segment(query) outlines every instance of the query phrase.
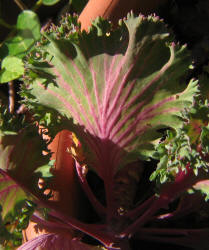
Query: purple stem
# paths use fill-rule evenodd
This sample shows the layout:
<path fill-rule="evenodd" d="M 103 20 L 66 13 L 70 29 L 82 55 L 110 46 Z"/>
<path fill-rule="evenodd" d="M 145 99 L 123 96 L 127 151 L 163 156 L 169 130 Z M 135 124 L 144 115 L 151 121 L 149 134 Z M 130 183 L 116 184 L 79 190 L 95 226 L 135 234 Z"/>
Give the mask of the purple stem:
<path fill-rule="evenodd" d="M 105 182 L 104 181 L 105 189 L 106 196 L 107 210 L 107 218 L 106 216 L 107 222 L 105 223 L 110 224 L 111 224 L 111 221 L 114 216 L 114 205 L 113 192 L 114 194 L 113 189 L 113 177 L 107 172 L 111 172 L 109 171 L 107 171 L 106 176 L 106 178 L 104 178 Z"/>
<path fill-rule="evenodd" d="M 154 195 L 148 199 L 144 202 L 134 209 L 130 211 L 125 214 L 124 215 L 124 216 L 129 218 L 134 219 L 137 217 L 141 216 L 144 211 L 156 200 L 156 196 Z"/>
<path fill-rule="evenodd" d="M 68 225 L 63 224 L 63 223 L 56 220 L 55 222 L 43 219 L 37 212 L 33 212 L 35 213 L 31 216 L 31 221 L 32 221 L 40 225 L 42 225 L 48 228 L 55 229 L 66 229 L 70 230 Z"/>
<path fill-rule="evenodd" d="M 125 229 L 121 234 L 122 237 L 134 234 L 139 230 L 139 228 L 152 219 L 153 215 L 161 208 L 166 208 L 170 202 L 171 202 L 178 197 L 178 195 L 187 189 L 194 185 L 195 181 L 193 170 L 189 168 L 189 164 L 186 171 L 179 171 L 178 175 L 176 177 L 175 181 L 170 183 L 165 184 L 161 191 L 160 197 L 152 203 L 151 207 L 140 217 L 132 224 Z"/>
<path fill-rule="evenodd" d="M 42 207 L 49 208 L 50 210 L 51 211 L 47 214 L 54 220 L 52 221 L 56 223 L 58 221 L 59 228 L 61 223 L 62 224 L 63 224 L 62 228 L 68 228 L 72 230 L 77 230 L 82 232 L 96 239 L 102 243 L 106 247 L 111 247 L 116 240 L 114 236 L 114 233 L 108 232 L 106 228 L 106 225 L 100 224 L 95 225 L 93 224 L 88 224 L 81 222 L 78 220 L 70 216 L 68 216 L 54 209 L 51 205 L 51 204 L 46 201 L 41 200 L 37 200 L 34 202 Z"/>
<path fill-rule="evenodd" d="M 131 235 L 138 231 L 138 229 L 150 220 L 151 220 L 153 216 L 159 208 L 164 207 L 164 205 L 165 201 L 163 199 L 160 199 L 156 200 L 146 212 L 133 223 L 129 226 L 120 234 L 122 238 L 123 237 L 126 237 Z"/>
<path fill-rule="evenodd" d="M 97 213 L 98 213 L 99 216 L 104 217 L 106 214 L 106 208 L 98 201 L 90 188 L 85 176 L 86 175 L 82 173 L 82 168 L 78 162 L 76 160 L 76 168 L 80 183 L 89 200 Z"/>
<path fill-rule="evenodd" d="M 117 212 L 116 211 L 114 195 L 114 182 L 115 166 L 112 162 L 112 161 L 109 157 L 109 150 L 110 145 L 107 140 L 107 143 L 104 144 L 103 151 L 104 159 L 106 159 L 105 163 L 103 160 L 102 164 L 104 171 L 102 178 L 103 178 L 105 190 L 106 202 L 107 210 L 106 223 L 108 224 L 112 224 L 112 220 L 115 216 Z"/>
<path fill-rule="evenodd" d="M 105 225 L 101 225 L 86 224 L 79 221 L 73 218 L 62 214 L 56 211 L 50 211 L 49 214 L 50 215 L 57 219 L 64 224 L 69 226 L 70 229 L 76 229 L 88 235 L 101 242 L 104 246 L 108 248 L 112 247 L 114 243 L 116 240 L 113 234 L 107 231 Z"/>

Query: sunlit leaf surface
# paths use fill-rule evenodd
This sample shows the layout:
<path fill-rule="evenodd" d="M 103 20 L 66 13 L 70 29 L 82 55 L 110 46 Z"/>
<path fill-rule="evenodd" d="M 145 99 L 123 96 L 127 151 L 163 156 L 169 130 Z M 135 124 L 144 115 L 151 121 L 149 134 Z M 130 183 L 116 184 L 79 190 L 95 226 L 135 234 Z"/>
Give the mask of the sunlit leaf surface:
<path fill-rule="evenodd" d="M 91 166 L 102 176 L 112 175 L 120 167 L 141 157 L 148 157 L 153 149 L 152 144 L 159 136 L 157 130 L 164 127 L 178 128 L 181 124 L 181 111 L 192 104 L 194 95 L 197 91 L 197 84 L 191 81 L 185 90 L 185 84 L 179 84 L 182 76 L 188 68 L 190 61 L 185 45 L 183 47 L 173 44 L 164 23 L 154 16 L 146 18 L 142 16 L 135 17 L 131 14 L 126 21 L 122 21 L 118 29 L 111 30 L 109 23 L 98 19 L 89 33 L 82 32 L 76 39 L 73 32 L 66 38 L 59 38 L 59 28 L 57 32 L 57 37 L 52 33 L 46 34 L 47 43 L 42 46 L 41 51 L 48 52 L 45 60 L 41 62 L 39 58 L 31 66 L 32 71 L 37 75 L 30 87 L 30 95 L 36 98 L 30 101 L 55 109 L 61 114 L 68 117 L 70 121 L 69 130 L 74 131 L 85 147 L 86 161 Z"/>

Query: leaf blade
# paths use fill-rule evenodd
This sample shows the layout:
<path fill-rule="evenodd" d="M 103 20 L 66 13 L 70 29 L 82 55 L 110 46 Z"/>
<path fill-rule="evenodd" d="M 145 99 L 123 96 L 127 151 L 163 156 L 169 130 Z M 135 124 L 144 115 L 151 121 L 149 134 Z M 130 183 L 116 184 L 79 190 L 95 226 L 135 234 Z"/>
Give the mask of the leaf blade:
<path fill-rule="evenodd" d="M 45 35 L 49 42 L 44 48 L 50 56 L 48 71 L 54 76 L 55 83 L 44 84 L 47 79 L 41 78 L 32 84 L 31 93 L 41 105 L 55 109 L 68 118 L 73 118 L 74 122 L 69 129 L 73 129 L 79 135 L 82 143 L 90 153 L 86 158 L 89 164 L 103 177 L 106 173 L 106 164 L 112 173 L 129 162 L 138 159 L 139 155 L 149 156 L 153 141 L 158 138 L 157 129 L 166 127 L 178 128 L 182 122 L 181 111 L 192 104 L 194 95 L 197 91 L 197 83 L 192 80 L 186 90 L 179 84 L 180 78 L 191 62 L 185 47 L 173 44 L 163 23 L 155 17 L 151 16 L 147 18 L 130 15 L 120 26 L 116 31 L 112 31 L 105 21 L 97 20 L 88 34 L 84 32 L 76 40 L 64 39 L 58 39 L 52 34 Z"/>
<path fill-rule="evenodd" d="M 2 207 L 2 218 L 4 219 L 5 217 L 11 213 L 14 213 L 15 206 L 18 202 L 22 201 L 27 198 L 27 195 L 26 194 L 20 186 L 16 183 L 5 173 L 1 170 L 0 173 L 0 203 Z"/>
<path fill-rule="evenodd" d="M 25 10 L 20 13 L 18 17 L 16 26 L 17 32 L 16 36 L 13 37 L 6 40 L 6 41 L 1 48 L 0 53 L 1 51 L 1 58 L 5 57 L 6 55 L 15 56 L 19 58 L 23 58 L 26 54 L 25 53 L 31 49 L 34 46 L 35 42 L 39 40 L 41 36 L 40 31 L 41 27 L 37 14 L 34 12 L 29 10 Z"/>
<path fill-rule="evenodd" d="M 23 75 L 24 71 L 24 68 L 22 60 L 16 57 L 12 56 L 8 56 L 4 58 L 2 62 L 1 67 L 2 68 L 0 72 L 0 83 L 3 83 L 11 81 Z"/>

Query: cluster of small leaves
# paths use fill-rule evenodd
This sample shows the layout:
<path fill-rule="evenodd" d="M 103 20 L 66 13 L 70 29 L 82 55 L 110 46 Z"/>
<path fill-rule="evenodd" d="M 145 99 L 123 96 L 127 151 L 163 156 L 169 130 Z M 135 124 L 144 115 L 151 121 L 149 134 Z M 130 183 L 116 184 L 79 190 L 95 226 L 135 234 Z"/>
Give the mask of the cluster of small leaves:
<path fill-rule="evenodd" d="M 195 175 L 198 176 L 198 170 L 202 169 L 208 172 L 208 165 L 207 156 L 209 152 L 209 115 L 208 102 L 198 100 L 190 111 L 185 113 L 185 117 L 186 121 L 182 127 L 176 131 L 168 130 L 166 137 L 156 148 L 156 152 L 154 156 L 159 160 L 158 166 L 156 170 L 152 174 L 150 178 L 151 181 L 155 179 L 160 183 L 171 181 L 175 178 L 176 174 L 181 170 L 186 171 L 187 167 L 191 167 L 193 170 Z"/>
<path fill-rule="evenodd" d="M 46 36 L 51 34 L 52 35 L 53 35 L 55 39 L 69 39 L 67 38 L 73 39 L 74 36 L 74 40 L 77 39 L 78 35 L 78 31 L 80 30 L 80 23 L 78 23 L 78 15 L 74 14 L 74 15 L 67 14 L 61 18 L 59 27 L 53 24 L 46 30 L 45 34 Z"/>
<path fill-rule="evenodd" d="M 35 203 L 29 200 L 25 200 L 18 203 L 15 208 L 14 213 L 9 214 L 4 220 L 1 216 L 0 219 L 0 248 L 3 247 L 3 249 L 13 249 L 18 246 L 22 243 L 22 230 L 26 229 L 28 225 L 29 221 L 30 218 L 34 211 L 36 207 Z"/>

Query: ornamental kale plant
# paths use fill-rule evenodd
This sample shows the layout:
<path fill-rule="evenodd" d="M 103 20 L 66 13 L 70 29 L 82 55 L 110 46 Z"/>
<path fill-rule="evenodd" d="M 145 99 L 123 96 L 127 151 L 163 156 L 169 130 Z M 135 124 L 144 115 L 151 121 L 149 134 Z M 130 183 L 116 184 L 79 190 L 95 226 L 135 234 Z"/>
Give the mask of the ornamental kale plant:
<path fill-rule="evenodd" d="M 192 63 L 186 46 L 174 43 L 174 39 L 162 21 L 154 15 L 146 17 L 140 15 L 136 17 L 131 13 L 124 19 L 119 21 L 118 27 L 112 27 L 110 22 L 97 18 L 88 32 L 81 30 L 76 16 L 66 16 L 58 27 L 54 25 L 42 32 L 42 37 L 35 48 L 24 60 L 25 65 L 24 82 L 20 91 L 24 103 L 30 111 L 32 118 L 8 114 L 3 106 L 1 115 L 0 174 L 0 192 L 2 211 L 1 225 L 12 224 L 16 217 L 15 210 L 18 205 L 21 212 L 27 211 L 25 218 L 25 228 L 30 218 L 42 226 L 48 227 L 53 232 L 40 235 L 17 248 L 21 250 L 42 248 L 47 249 L 134 249 L 133 241 L 148 240 L 174 243 L 196 249 L 208 249 L 208 239 L 209 229 L 204 225 L 194 223 L 195 228 L 178 226 L 178 219 L 184 219 L 204 206 L 204 196 L 208 197 L 208 103 L 201 96 L 197 81 L 192 79 L 187 84 L 185 75 Z M 99 218 L 95 223 L 87 223 L 61 211 L 53 207 L 49 201 L 52 193 L 45 193 L 53 179 L 53 164 L 50 160 L 51 152 L 47 148 L 49 142 L 44 139 L 44 133 L 52 138 L 63 129 L 71 131 L 72 144 L 65 150 L 74 157 L 75 168 L 81 185 Z M 98 197 L 96 188 L 88 178 L 88 172 L 92 172 L 103 184 L 104 197 Z M 149 188 L 145 188 L 145 173 L 150 172 L 149 159 L 154 159 L 159 162 L 150 177 Z M 87 236 L 96 240 L 96 244 L 86 240 Z M 40 187 L 39 182 L 40 178 L 44 180 L 44 187 Z M 38 125 L 48 129 L 39 131 Z M 168 226 L 177 220 L 174 228 Z M 71 190 L 65 190 L 67 196 Z"/>

